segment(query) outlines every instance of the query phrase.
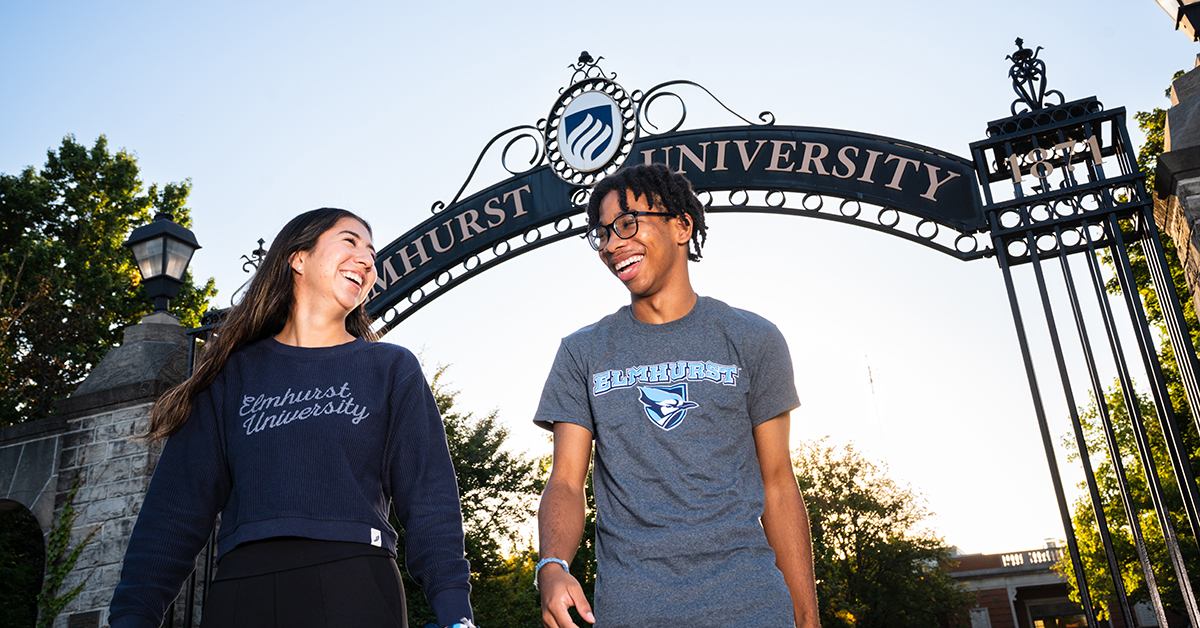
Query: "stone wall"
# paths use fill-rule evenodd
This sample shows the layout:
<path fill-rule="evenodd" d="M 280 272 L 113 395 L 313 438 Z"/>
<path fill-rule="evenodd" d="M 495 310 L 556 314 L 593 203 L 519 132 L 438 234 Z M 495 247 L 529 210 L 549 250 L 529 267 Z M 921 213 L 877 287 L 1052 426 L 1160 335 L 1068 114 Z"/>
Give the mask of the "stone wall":
<path fill-rule="evenodd" d="M 78 490 L 72 502 L 77 515 L 69 547 L 74 547 L 95 533 L 84 547 L 73 570 L 66 577 L 58 593 L 62 594 L 83 582 L 82 591 L 54 621 L 54 628 L 107 626 L 107 609 L 117 583 L 126 546 L 162 447 L 132 438 L 145 429 L 152 404 L 163 392 L 185 378 L 188 338 L 175 318 L 157 313 L 126 329 L 124 343 L 110 351 L 71 397 L 59 403 L 59 415 L 0 430 L 0 488 L 8 487 L 0 496 L 22 503 L 32 511 L 46 534 L 65 507 L 70 490 L 78 483 Z M 183 626 L 183 604 L 176 605 L 174 626 Z"/>
<path fill-rule="evenodd" d="M 73 570 L 66 578 L 60 591 L 65 592 L 82 582 L 86 582 L 81 594 L 69 603 L 55 622 L 55 628 L 66 628 L 69 616 L 99 610 L 98 625 L 104 625 L 113 590 L 119 581 L 121 565 L 127 543 L 162 446 L 132 441 L 131 437 L 144 427 L 152 402 L 143 402 L 131 406 L 67 420 L 68 428 L 61 440 L 57 486 L 58 502 L 55 513 L 61 512 L 67 495 L 77 479 L 79 489 L 73 501 L 78 518 L 71 534 L 71 547 L 95 533 L 83 550 Z"/>
<path fill-rule="evenodd" d="M 1193 305 L 1200 306 L 1196 299 L 1200 285 L 1200 234 L 1196 224 L 1200 221 L 1200 56 L 1196 68 L 1173 81 L 1170 93 L 1171 106 L 1168 110 L 1164 139 L 1164 153 L 1160 156 L 1156 165 L 1154 209 L 1155 219 L 1162 231 L 1174 241 L 1193 300 Z"/>

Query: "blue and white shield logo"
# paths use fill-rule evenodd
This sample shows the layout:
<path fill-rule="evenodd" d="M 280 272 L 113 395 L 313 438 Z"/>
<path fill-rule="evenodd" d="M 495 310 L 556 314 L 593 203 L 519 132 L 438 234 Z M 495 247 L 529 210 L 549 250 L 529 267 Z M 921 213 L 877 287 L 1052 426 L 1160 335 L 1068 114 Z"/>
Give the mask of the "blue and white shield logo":
<path fill-rule="evenodd" d="M 698 404 L 688 400 L 687 383 L 681 383 L 676 385 L 657 387 L 639 387 L 640 395 L 640 400 L 643 404 L 647 417 L 656 425 L 664 430 L 668 431 L 678 426 L 686 416 L 687 410 L 697 408 Z"/>
<path fill-rule="evenodd" d="M 620 129 L 614 126 L 622 119 L 618 104 L 603 92 L 587 92 L 572 100 L 564 112 L 558 132 L 559 148 L 566 163 L 577 171 L 590 172 L 603 168 L 617 152 Z"/>

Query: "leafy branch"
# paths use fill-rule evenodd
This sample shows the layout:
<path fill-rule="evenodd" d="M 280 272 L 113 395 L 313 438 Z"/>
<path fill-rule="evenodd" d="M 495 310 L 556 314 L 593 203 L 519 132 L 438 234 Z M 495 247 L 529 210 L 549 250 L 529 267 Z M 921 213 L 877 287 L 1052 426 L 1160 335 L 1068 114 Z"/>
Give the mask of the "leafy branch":
<path fill-rule="evenodd" d="M 70 534 L 79 515 L 74 509 L 74 500 L 79 488 L 81 475 L 76 475 L 59 516 L 50 530 L 47 540 L 47 570 L 42 591 L 38 596 L 39 617 L 35 628 L 49 628 L 68 603 L 78 596 L 90 578 L 91 573 L 75 587 L 60 595 L 58 593 L 67 574 L 72 571 L 83 549 L 93 538 L 102 526 L 96 528 L 73 548 L 69 548 Z"/>

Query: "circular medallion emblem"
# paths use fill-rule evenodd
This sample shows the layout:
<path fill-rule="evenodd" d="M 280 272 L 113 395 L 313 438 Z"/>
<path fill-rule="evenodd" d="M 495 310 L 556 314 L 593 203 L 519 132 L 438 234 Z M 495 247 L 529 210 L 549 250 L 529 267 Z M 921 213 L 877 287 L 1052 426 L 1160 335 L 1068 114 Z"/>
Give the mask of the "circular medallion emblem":
<path fill-rule="evenodd" d="M 602 78 L 593 78 L 576 83 L 567 89 L 554 105 L 546 123 L 546 142 L 550 164 L 556 174 L 566 182 L 590 187 L 606 175 L 616 171 L 629 155 L 636 135 L 636 120 L 632 100 L 617 83 Z"/>

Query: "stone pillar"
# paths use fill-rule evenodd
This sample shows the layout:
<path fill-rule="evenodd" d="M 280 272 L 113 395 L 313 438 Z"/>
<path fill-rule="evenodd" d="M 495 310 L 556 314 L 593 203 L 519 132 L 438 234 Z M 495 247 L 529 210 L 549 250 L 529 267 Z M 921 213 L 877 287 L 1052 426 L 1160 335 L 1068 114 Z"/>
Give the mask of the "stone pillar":
<path fill-rule="evenodd" d="M 1196 227 L 1200 219 L 1200 54 L 1193 69 L 1172 82 L 1170 93 L 1171 107 L 1168 111 L 1164 139 L 1164 151 L 1157 160 L 1154 196 L 1155 220 L 1163 231 L 1174 241 L 1185 272 L 1188 287 L 1193 296 L 1193 304 L 1200 312 L 1200 303 L 1196 302 L 1197 291 L 1200 286 L 1200 230 Z"/>
<path fill-rule="evenodd" d="M 125 329 L 123 343 L 109 352 L 71 396 L 57 404 L 63 426 L 57 469 L 55 515 L 61 512 L 68 493 L 78 480 L 78 491 L 73 501 L 78 518 L 70 537 L 72 547 L 95 532 L 60 588 L 60 594 L 84 582 L 82 593 L 66 606 L 53 625 L 57 628 L 71 626 L 107 626 L 108 605 L 119 576 L 124 552 L 162 446 L 131 439 L 145 429 L 152 404 L 167 389 L 185 379 L 188 339 L 177 319 L 165 313 L 156 313 Z"/>

